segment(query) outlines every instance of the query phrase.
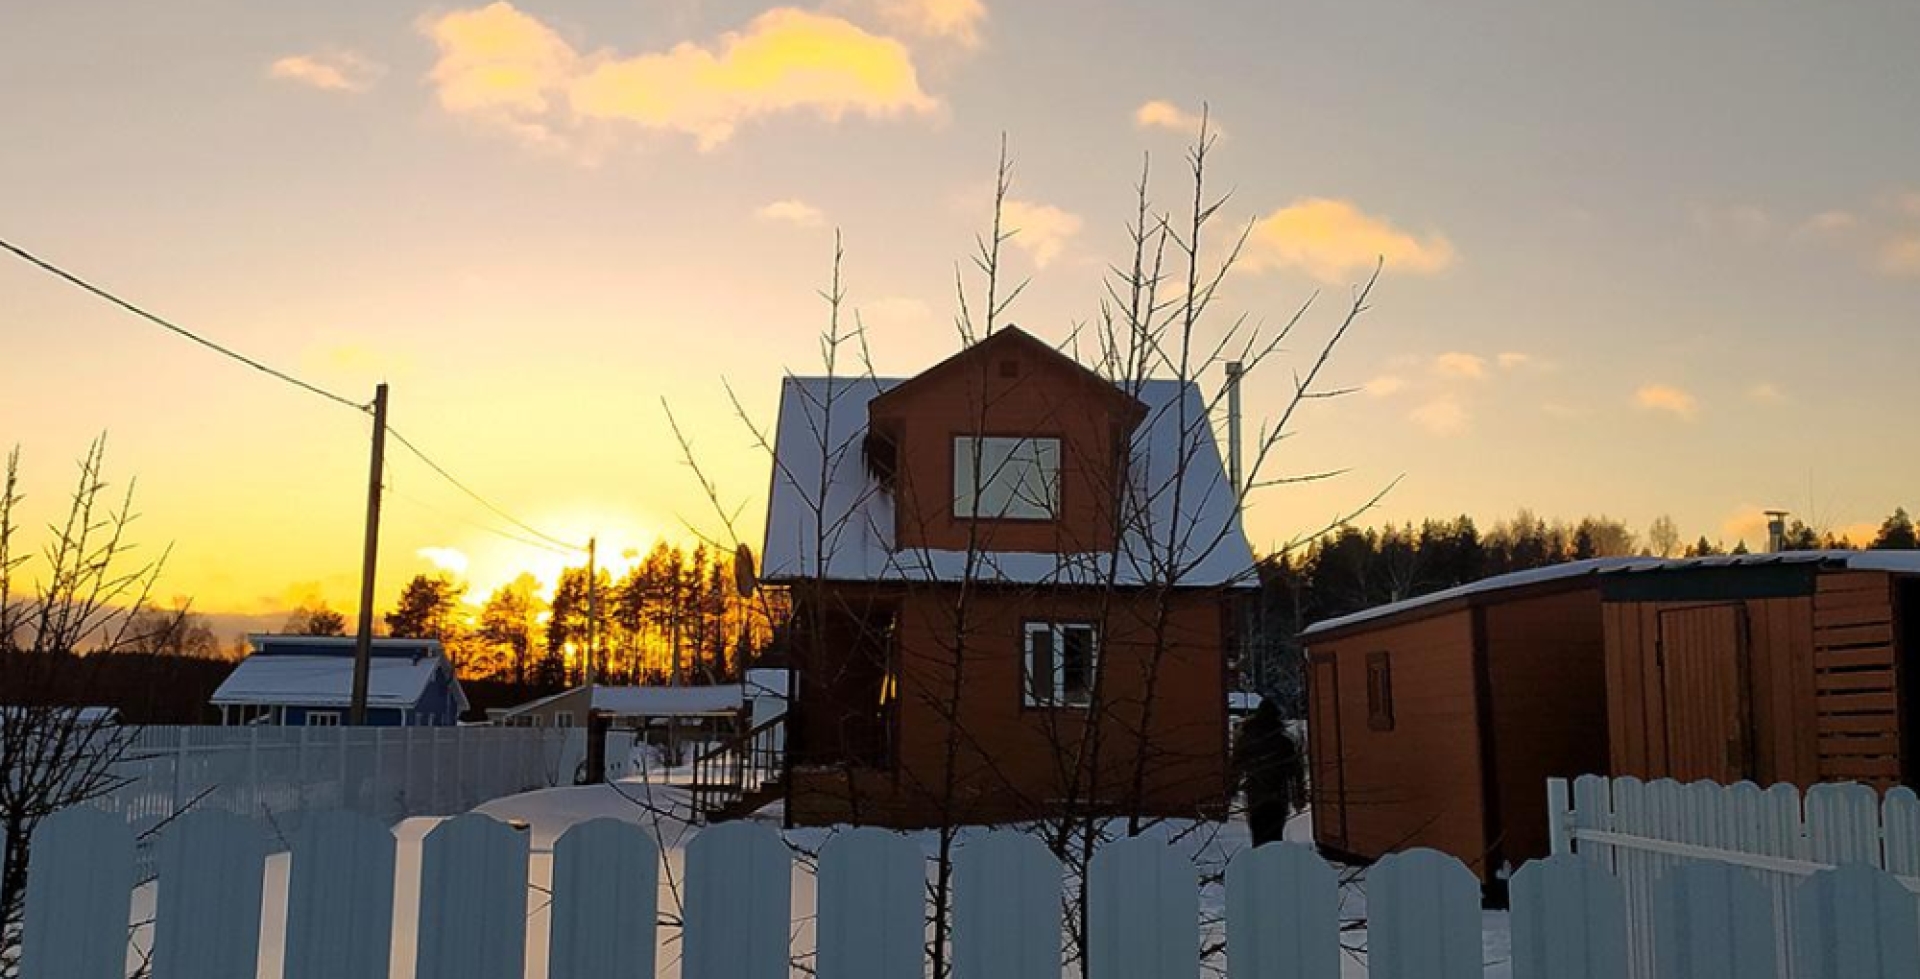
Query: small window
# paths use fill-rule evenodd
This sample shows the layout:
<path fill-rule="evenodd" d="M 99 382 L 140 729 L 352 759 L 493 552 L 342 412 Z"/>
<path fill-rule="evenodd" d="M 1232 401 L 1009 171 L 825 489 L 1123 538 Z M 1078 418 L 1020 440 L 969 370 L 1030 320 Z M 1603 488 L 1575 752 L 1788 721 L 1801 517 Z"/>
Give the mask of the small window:
<path fill-rule="evenodd" d="M 954 516 L 970 518 L 1052 520 L 1059 508 L 1060 439 L 1056 438 L 963 437 L 953 439 Z"/>
<path fill-rule="evenodd" d="M 1090 624 L 1027 623 L 1024 628 L 1025 702 L 1028 706 L 1055 707 L 1059 706 L 1084 707 L 1090 704 L 1097 671 L 1098 647 L 1097 630 Z"/>
<path fill-rule="evenodd" d="M 570 711 L 561 711 L 555 713 L 553 719 L 555 727 L 564 728 L 570 728 L 574 726 L 575 722 L 575 715 Z"/>
<path fill-rule="evenodd" d="M 1370 653 L 1367 659 L 1367 691 L 1370 729 L 1378 731 L 1390 731 L 1394 729 L 1394 718 L 1391 661 L 1390 654 L 1386 652 Z"/>
<path fill-rule="evenodd" d="M 341 714 L 337 711 L 309 711 L 305 717 L 305 726 L 314 727 L 336 727 L 341 726 Z"/>

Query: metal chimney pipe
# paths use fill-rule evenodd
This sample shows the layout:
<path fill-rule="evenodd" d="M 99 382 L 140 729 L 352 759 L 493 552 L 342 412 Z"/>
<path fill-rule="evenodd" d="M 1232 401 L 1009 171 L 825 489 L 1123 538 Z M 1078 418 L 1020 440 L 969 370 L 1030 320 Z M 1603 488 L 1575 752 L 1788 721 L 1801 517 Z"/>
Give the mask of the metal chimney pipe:
<path fill-rule="evenodd" d="M 1231 361 L 1225 364 L 1228 410 L 1228 474 L 1237 500 L 1245 488 L 1242 477 L 1241 432 L 1241 381 L 1243 374 L 1243 362 Z"/>

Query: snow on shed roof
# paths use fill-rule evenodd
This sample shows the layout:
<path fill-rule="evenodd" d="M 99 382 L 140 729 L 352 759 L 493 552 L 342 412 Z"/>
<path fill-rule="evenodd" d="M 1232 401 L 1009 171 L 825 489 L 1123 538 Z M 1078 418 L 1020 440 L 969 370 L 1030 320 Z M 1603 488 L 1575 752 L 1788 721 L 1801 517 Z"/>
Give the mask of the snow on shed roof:
<path fill-rule="evenodd" d="M 742 684 L 698 686 L 624 686 L 596 685 L 593 690 L 591 706 L 593 710 L 619 715 L 659 717 L 722 713 L 738 711 L 746 700 Z M 562 698 L 576 695 L 583 688 L 575 687 L 515 707 L 505 712 L 506 716 L 518 715 L 544 707 Z"/>
<path fill-rule="evenodd" d="M 1675 571 L 1692 569 L 1817 564 L 1838 569 L 1920 574 L 1920 551 L 1835 551 L 1817 550 L 1672 559 L 1649 557 L 1617 557 L 1582 560 L 1506 574 L 1317 622 L 1300 633 L 1305 638 L 1459 599 L 1587 576 Z"/>
<path fill-rule="evenodd" d="M 791 581 L 814 577 L 817 551 L 824 555 L 822 576 L 839 581 L 958 581 L 965 575 L 965 552 L 917 548 L 894 549 L 894 498 L 871 474 L 862 454 L 870 400 L 902 383 L 902 379 L 789 377 L 782 388 L 762 576 L 767 581 Z M 1136 585 L 1165 579 L 1169 569 L 1178 570 L 1178 586 L 1254 585 L 1254 556 L 1243 529 L 1203 399 L 1196 384 L 1150 379 L 1136 392 L 1149 414 L 1131 438 L 1129 492 L 1136 517 L 1126 520 L 1118 552 L 1068 553 L 993 552 L 977 555 L 973 580 L 1015 583 L 1098 584 L 1106 580 L 1110 561 L 1118 584 Z"/>
<path fill-rule="evenodd" d="M 277 705 L 322 707 L 350 706 L 354 660 L 351 656 L 276 654 L 250 656 L 239 664 L 210 698 L 213 705 Z M 374 656 L 370 661 L 367 705 L 372 708 L 414 708 L 441 670 L 451 670 L 443 656 L 406 657 Z M 455 680 L 452 691 L 460 712 L 467 710 L 467 700 Z"/>

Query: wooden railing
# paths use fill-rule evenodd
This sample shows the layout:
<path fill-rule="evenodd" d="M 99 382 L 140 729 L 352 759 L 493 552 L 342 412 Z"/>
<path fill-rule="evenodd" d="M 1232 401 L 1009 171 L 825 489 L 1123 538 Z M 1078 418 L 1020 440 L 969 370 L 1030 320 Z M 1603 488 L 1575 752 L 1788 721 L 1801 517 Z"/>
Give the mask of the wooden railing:
<path fill-rule="evenodd" d="M 786 715 L 782 714 L 744 732 L 699 756 L 693 762 L 692 802 L 696 811 L 709 818 L 725 811 L 750 796 L 759 793 L 783 777 L 785 768 L 785 725 Z"/>

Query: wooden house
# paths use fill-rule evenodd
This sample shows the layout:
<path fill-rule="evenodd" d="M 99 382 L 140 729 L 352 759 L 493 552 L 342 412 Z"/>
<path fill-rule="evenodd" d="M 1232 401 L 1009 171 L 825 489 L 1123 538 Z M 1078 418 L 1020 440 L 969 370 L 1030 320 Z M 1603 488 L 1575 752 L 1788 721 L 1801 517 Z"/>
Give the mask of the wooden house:
<path fill-rule="evenodd" d="M 1911 630 L 1920 629 L 1920 552 L 1790 552 L 1680 560 L 1600 559 L 1509 575 L 1317 624 L 1307 631 L 1315 838 L 1323 849 L 1367 860 L 1411 846 L 1431 846 L 1459 857 L 1492 882 L 1507 867 L 1546 853 L 1545 778 L 1589 774 L 1806 786 L 1823 781 L 1858 781 L 1881 788 L 1920 782 L 1920 724 L 1906 721 L 1920 703 Z"/>
<path fill-rule="evenodd" d="M 1173 816 L 1218 815 L 1226 802 L 1226 601 L 1251 581 L 1252 558 L 1204 403 L 1195 385 L 1155 380 L 1121 388 L 1030 335 L 1009 326 L 911 379 L 789 378 L 783 386 L 762 581 L 792 589 L 795 684 L 787 719 L 787 815 L 796 825 L 853 822 L 902 827 L 1037 819 L 1064 812 L 1129 812 Z"/>
<path fill-rule="evenodd" d="M 253 651 L 224 680 L 209 702 L 220 711 L 222 723 L 288 726 L 342 726 L 351 716 L 355 638 L 256 634 L 247 636 Z M 374 638 L 369 665 L 366 722 L 369 726 L 454 726 L 469 706 L 454 669 L 435 639 Z"/>

